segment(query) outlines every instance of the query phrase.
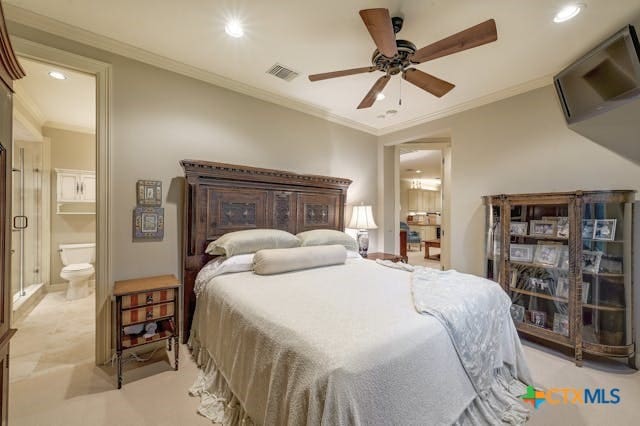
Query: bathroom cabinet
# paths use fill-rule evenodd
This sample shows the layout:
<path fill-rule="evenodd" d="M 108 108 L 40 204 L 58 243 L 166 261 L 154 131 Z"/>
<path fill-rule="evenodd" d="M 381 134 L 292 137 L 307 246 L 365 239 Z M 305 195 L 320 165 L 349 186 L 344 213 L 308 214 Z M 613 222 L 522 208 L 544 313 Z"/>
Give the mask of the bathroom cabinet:
<path fill-rule="evenodd" d="M 56 169 L 57 195 L 57 214 L 95 214 L 96 188 L 96 175 L 94 171 L 75 170 L 63 169 Z"/>

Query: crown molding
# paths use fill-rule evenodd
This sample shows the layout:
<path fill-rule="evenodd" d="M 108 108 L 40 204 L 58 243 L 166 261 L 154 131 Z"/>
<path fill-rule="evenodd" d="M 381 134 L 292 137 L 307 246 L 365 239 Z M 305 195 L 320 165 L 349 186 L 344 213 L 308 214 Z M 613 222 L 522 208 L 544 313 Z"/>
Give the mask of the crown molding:
<path fill-rule="evenodd" d="M 30 97 L 28 93 L 21 87 L 20 83 L 16 83 L 14 88 L 15 90 L 14 98 L 17 107 L 22 108 L 26 114 L 25 115 L 30 118 L 33 123 L 41 127 L 45 120 L 44 116 L 41 111 L 34 99 Z"/>
<path fill-rule="evenodd" d="M 80 133 L 89 134 L 95 135 L 95 128 L 86 127 L 64 123 L 52 121 L 47 121 L 41 126 L 44 128 L 50 128 Z"/>
<path fill-rule="evenodd" d="M 11 21 L 80 43 L 116 54 L 202 81 L 288 108 L 295 110 L 377 136 L 377 129 L 337 115 L 323 108 L 313 104 L 300 101 L 251 86 L 196 67 L 191 66 L 148 51 L 53 19 L 7 3 L 5 9 L 6 18 Z"/>
<path fill-rule="evenodd" d="M 548 75 L 498 91 L 434 112 L 379 129 L 335 114 L 324 108 L 309 102 L 304 102 L 251 86 L 200 68 L 192 66 L 80 28 L 10 4 L 5 4 L 4 8 L 6 19 L 42 31 L 154 66 L 268 102 L 317 117 L 376 136 L 381 136 L 478 107 L 545 86 L 552 83 L 552 75 Z"/>
<path fill-rule="evenodd" d="M 385 135 L 449 116 L 505 99 L 549 85 L 553 83 L 553 76 L 550 74 L 523 83 L 500 90 L 469 101 L 458 104 L 451 107 L 396 124 L 382 128 L 378 132 L 378 136 Z"/>

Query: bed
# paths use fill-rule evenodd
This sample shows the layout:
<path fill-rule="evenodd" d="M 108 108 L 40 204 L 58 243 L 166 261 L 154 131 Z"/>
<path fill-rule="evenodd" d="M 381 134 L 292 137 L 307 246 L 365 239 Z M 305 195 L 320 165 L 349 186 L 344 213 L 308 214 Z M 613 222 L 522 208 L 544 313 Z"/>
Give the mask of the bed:
<path fill-rule="evenodd" d="M 342 230 L 346 195 L 350 180 L 198 161 L 183 161 L 187 182 L 185 208 L 184 334 L 201 371 L 190 392 L 200 397 L 200 413 L 217 422 L 229 424 L 327 424 L 452 424 L 523 423 L 528 414 L 514 396 L 523 391 L 523 382 L 530 381 L 515 328 L 507 314 L 496 342 L 493 368 L 501 372 L 495 386 L 480 390 L 473 383 L 447 328 L 435 316 L 418 314 L 412 300 L 412 273 L 363 259 L 350 259 L 344 264 L 261 277 L 249 271 L 207 278 L 196 299 L 194 288 L 197 274 L 211 258 L 204 253 L 207 243 L 230 231 L 257 228 L 274 228 L 296 233 L 304 230 L 325 228 Z"/>

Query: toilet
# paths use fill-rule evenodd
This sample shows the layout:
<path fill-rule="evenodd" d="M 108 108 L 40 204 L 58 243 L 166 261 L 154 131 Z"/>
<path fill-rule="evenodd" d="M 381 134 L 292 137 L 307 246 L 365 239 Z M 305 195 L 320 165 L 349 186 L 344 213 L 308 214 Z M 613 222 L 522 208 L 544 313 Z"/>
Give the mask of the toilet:
<path fill-rule="evenodd" d="M 68 287 L 66 296 L 67 300 L 76 300 L 89 296 L 89 279 L 93 276 L 95 271 L 93 264 L 95 261 L 95 243 L 85 243 L 83 244 L 63 244 L 59 245 L 59 249 L 62 262 L 64 266 L 61 271 L 60 277 L 68 281 Z"/>

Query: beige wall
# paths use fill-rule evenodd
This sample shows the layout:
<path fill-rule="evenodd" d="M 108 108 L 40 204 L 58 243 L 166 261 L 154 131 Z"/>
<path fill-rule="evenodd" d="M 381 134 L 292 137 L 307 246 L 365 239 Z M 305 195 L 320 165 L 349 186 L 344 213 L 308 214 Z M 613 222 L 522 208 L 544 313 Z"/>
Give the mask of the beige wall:
<path fill-rule="evenodd" d="M 51 243 L 51 267 L 50 284 L 64 283 L 60 275 L 62 264 L 58 248 L 60 244 L 81 243 L 95 242 L 96 233 L 96 215 L 60 215 L 56 213 L 56 168 L 96 171 L 96 150 L 95 135 L 44 127 L 42 134 L 50 139 L 51 165 Z"/>
<path fill-rule="evenodd" d="M 542 192 L 584 189 L 640 189 L 640 166 L 575 133 L 567 128 L 553 88 L 549 86 L 449 117 L 381 137 L 379 143 L 386 144 L 416 140 L 445 129 L 452 129 L 451 201 L 451 218 L 450 233 L 452 250 L 451 267 L 461 271 L 479 274 L 483 273 L 484 225 L 485 214 L 481 199 L 482 195 L 505 193 Z"/>
<path fill-rule="evenodd" d="M 60 38 L 9 22 L 10 34 L 113 64 L 112 98 L 112 200 L 113 276 L 115 280 L 146 275 L 172 273 L 181 276 L 181 216 L 183 195 L 182 170 L 178 163 L 182 159 L 197 159 L 233 163 L 349 178 L 354 181 L 348 193 L 348 204 L 363 202 L 377 205 L 377 137 L 199 81 Z M 132 210 L 135 206 L 135 184 L 138 179 L 157 179 L 163 182 L 166 233 L 163 242 L 133 243 L 131 233 Z M 371 252 L 377 248 L 377 231 L 371 231 Z"/>

